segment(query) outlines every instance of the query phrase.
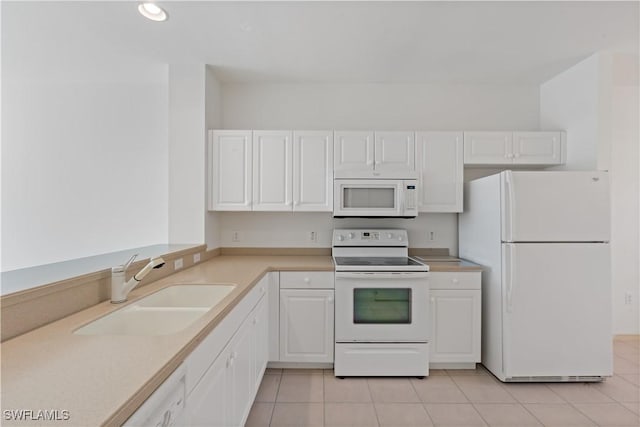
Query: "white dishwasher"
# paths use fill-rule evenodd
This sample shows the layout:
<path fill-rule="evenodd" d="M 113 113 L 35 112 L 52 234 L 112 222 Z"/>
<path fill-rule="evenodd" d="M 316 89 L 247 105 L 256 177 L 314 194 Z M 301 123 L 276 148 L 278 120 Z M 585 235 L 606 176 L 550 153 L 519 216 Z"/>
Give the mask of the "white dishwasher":
<path fill-rule="evenodd" d="M 183 425 L 182 419 L 184 412 L 186 393 L 186 384 L 185 379 L 186 369 L 184 364 L 181 364 L 154 392 L 122 426 L 129 427 L 166 427 Z"/>

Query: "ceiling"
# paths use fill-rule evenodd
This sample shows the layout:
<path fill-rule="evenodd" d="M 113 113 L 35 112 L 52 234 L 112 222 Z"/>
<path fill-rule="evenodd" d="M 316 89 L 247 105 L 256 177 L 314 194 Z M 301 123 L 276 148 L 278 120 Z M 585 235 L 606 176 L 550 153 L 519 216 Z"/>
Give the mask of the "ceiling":
<path fill-rule="evenodd" d="M 539 84 L 597 51 L 610 50 L 639 53 L 639 2 L 478 2 L 233 2 L 199 1 L 160 2 L 171 18 L 163 23 L 150 22 L 137 13 L 136 2 L 14 2 L 2 1 L 2 68 L 65 67 L 90 63 L 204 63 L 212 65 L 221 80 L 227 82 L 300 82 L 496 84 Z"/>

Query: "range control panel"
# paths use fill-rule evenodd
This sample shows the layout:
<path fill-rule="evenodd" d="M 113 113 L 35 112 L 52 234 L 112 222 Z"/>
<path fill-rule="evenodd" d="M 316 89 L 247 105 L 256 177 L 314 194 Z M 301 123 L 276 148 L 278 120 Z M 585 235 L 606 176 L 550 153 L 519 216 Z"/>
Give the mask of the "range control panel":
<path fill-rule="evenodd" d="M 333 246 L 400 246 L 404 247 L 408 246 L 408 240 L 407 231 L 403 229 L 334 229 L 333 234 Z"/>

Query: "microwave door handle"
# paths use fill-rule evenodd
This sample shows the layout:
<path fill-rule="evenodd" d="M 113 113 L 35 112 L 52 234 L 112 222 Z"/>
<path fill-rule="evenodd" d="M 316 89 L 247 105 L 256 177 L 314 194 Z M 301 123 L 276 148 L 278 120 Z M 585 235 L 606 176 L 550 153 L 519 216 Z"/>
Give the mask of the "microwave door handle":
<path fill-rule="evenodd" d="M 404 190 L 405 186 L 403 181 L 398 185 L 397 190 L 399 193 L 398 197 L 399 201 L 399 209 L 398 214 L 400 215 L 404 215 L 405 211 L 405 206 L 404 208 L 405 203 L 404 196 Z"/>

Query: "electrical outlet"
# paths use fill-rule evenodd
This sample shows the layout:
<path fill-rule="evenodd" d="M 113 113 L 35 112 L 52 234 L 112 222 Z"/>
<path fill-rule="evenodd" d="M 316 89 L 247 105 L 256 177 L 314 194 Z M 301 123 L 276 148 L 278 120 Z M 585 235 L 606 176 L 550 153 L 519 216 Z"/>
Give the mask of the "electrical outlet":
<path fill-rule="evenodd" d="M 240 241 L 239 232 L 237 231 L 233 231 L 232 236 L 232 241 L 234 242 L 238 242 Z"/>
<path fill-rule="evenodd" d="M 201 257 L 200 253 L 197 253 L 193 255 L 193 262 L 194 264 L 200 262 L 201 258 Z"/>
<path fill-rule="evenodd" d="M 183 259 L 181 258 L 179 258 L 174 261 L 174 270 L 178 270 L 182 268 L 183 268 Z"/>
<path fill-rule="evenodd" d="M 435 241 L 436 239 L 436 235 L 435 231 L 428 231 L 427 234 L 427 239 L 430 241 Z"/>
<path fill-rule="evenodd" d="M 310 231 L 308 234 L 309 241 L 313 242 L 317 242 L 317 232 L 313 231 Z"/>
<path fill-rule="evenodd" d="M 632 304 L 632 296 L 631 292 L 626 292 L 624 296 L 624 303 L 625 305 L 629 305 Z"/>

